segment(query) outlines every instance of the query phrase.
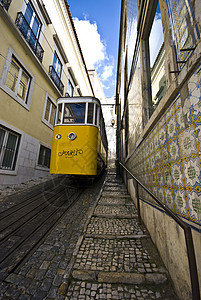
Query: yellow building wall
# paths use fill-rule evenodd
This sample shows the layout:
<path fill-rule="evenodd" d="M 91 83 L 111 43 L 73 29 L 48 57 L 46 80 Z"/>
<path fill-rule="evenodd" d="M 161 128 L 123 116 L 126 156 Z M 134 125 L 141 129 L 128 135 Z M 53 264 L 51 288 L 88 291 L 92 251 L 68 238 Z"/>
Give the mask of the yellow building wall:
<path fill-rule="evenodd" d="M 24 13 L 28 1 L 20 0 L 12 0 L 10 5 L 8 11 L 0 6 L 0 43 L 1 47 L 0 54 L 0 123 L 7 131 L 12 130 L 21 137 L 15 166 L 9 169 L 0 169 L 0 185 L 5 185 L 21 183 L 31 179 L 35 179 L 41 176 L 47 176 L 49 171 L 48 166 L 39 161 L 39 152 L 43 145 L 47 155 L 52 146 L 53 127 L 44 120 L 45 105 L 48 96 L 55 105 L 58 98 L 65 95 L 67 90 L 69 67 L 75 86 L 75 94 L 76 96 L 78 87 L 83 95 L 91 95 L 92 91 L 78 45 L 73 31 L 71 27 L 71 21 L 66 13 L 66 9 L 60 6 L 58 11 L 55 10 L 56 1 L 48 1 L 45 5 L 45 9 L 53 24 L 47 24 L 44 11 L 40 11 L 37 0 L 33 0 L 32 3 L 42 23 L 41 32 L 39 38 L 39 42 L 44 51 L 43 55 L 42 64 L 38 59 L 31 48 L 28 41 L 25 39 L 15 23 L 18 11 Z M 29 94 L 31 96 L 27 104 L 5 85 L 12 57 L 12 53 L 32 78 Z M 64 92 L 62 96 L 49 74 L 49 68 L 52 64 L 54 54 L 55 50 L 62 64 L 62 73 L 61 80 L 64 86 Z M 56 13 L 58 22 L 64 24 L 61 32 L 55 23 L 55 17 Z M 58 37 L 57 41 L 53 38 L 56 33 Z M 49 15 L 52 9 L 53 15 Z"/>
<path fill-rule="evenodd" d="M 24 1 L 25 0 L 19 0 L 15 1 L 12 1 L 9 8 L 9 14 L 12 20 L 15 21 L 17 14 L 20 10 Z"/>
<path fill-rule="evenodd" d="M 42 119 L 46 96 L 46 92 L 48 91 L 49 96 L 53 98 L 56 102 L 58 95 L 40 71 L 33 60 L 31 58 L 26 52 L 20 43 L 16 38 L 2 19 L 0 21 L 2 35 L 0 35 L 0 42 L 2 46 L 1 51 L 3 53 L 3 57 L 0 61 L 1 73 L 5 62 L 9 47 L 10 45 L 12 48 L 26 67 L 27 65 L 27 70 L 31 71 L 35 78 L 35 80 L 31 102 L 30 109 L 29 111 L 9 95 L 4 90 L 0 89 L 0 100 L 1 106 L 0 115 L 0 119 L 25 132 L 35 138 L 41 141 L 50 146 L 51 146 L 52 136 L 52 130 L 46 125 L 42 122 Z"/>

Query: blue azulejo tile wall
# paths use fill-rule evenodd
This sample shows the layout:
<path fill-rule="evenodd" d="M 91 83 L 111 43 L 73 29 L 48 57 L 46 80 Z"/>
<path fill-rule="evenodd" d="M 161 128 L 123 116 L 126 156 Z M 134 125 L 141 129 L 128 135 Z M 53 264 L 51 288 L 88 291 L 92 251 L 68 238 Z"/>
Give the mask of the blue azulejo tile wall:
<path fill-rule="evenodd" d="M 192 76 L 184 85 L 171 105 L 144 141 L 136 150 L 134 154 L 129 160 L 127 165 L 147 187 L 165 203 L 171 209 L 194 227 L 201 232 L 201 63 Z M 154 204 L 154 201 L 145 193 L 141 190 L 140 192 L 141 198 Z"/>

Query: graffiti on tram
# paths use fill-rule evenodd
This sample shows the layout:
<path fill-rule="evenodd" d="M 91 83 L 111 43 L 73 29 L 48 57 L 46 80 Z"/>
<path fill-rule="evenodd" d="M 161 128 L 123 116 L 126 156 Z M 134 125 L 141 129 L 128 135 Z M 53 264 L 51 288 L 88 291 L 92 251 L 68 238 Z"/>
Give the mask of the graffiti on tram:
<path fill-rule="evenodd" d="M 59 157 L 72 158 L 76 156 L 81 155 L 83 154 L 83 150 L 81 149 L 76 149 L 72 150 L 64 150 L 60 152 L 58 152 L 58 155 Z"/>

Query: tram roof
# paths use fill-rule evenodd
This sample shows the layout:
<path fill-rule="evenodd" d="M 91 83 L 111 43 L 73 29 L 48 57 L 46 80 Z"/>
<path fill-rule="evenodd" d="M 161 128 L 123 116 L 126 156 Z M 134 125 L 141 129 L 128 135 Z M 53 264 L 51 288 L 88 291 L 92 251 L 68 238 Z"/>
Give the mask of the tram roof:
<path fill-rule="evenodd" d="M 99 99 L 95 97 L 91 96 L 79 96 L 75 97 L 62 97 L 57 99 L 57 104 L 62 103 L 84 103 L 88 102 L 97 103 L 100 107 L 101 105 L 101 103 Z"/>

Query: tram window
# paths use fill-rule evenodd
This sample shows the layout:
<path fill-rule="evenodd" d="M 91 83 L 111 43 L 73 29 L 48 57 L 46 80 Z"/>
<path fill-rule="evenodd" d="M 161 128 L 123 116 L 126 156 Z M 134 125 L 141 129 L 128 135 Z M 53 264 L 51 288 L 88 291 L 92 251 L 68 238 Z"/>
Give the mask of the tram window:
<path fill-rule="evenodd" d="M 66 103 L 64 109 L 63 123 L 65 124 L 70 123 L 84 123 L 85 121 L 85 103 Z"/>
<path fill-rule="evenodd" d="M 101 132 L 102 130 L 102 113 L 100 111 L 99 120 L 99 126 Z"/>
<path fill-rule="evenodd" d="M 98 125 L 98 118 L 99 108 L 97 104 L 96 106 L 95 119 L 95 125 Z"/>
<path fill-rule="evenodd" d="M 93 118 L 94 108 L 94 104 L 92 103 L 88 103 L 88 110 L 87 123 L 93 124 Z"/>
<path fill-rule="evenodd" d="M 62 104 L 59 104 L 58 107 L 57 113 L 57 117 L 56 121 L 57 119 L 56 123 L 59 124 L 61 123 L 61 119 L 62 109 Z"/>

